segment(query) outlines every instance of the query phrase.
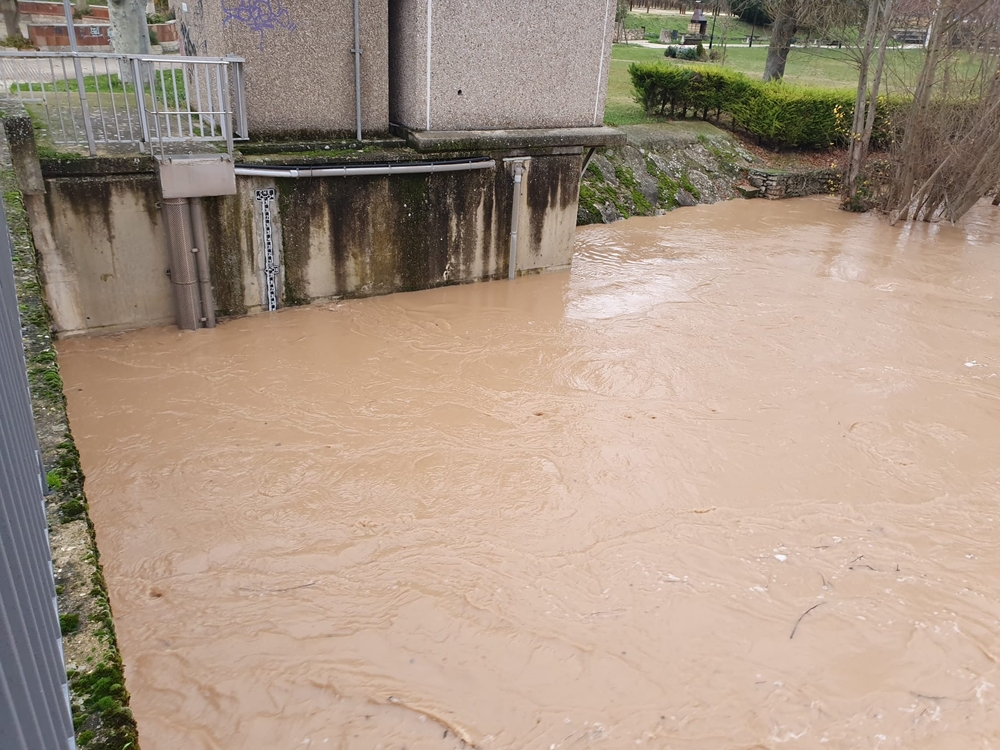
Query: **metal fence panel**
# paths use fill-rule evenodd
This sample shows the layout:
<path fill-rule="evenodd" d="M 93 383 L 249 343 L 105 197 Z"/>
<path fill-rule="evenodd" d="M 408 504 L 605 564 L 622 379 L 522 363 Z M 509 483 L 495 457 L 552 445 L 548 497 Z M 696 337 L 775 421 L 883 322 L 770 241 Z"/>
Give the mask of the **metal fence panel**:
<path fill-rule="evenodd" d="M 75 747 L 71 720 L 43 496 L 44 478 L 32 416 L 11 257 L 11 242 L 3 209 L 0 204 L 0 747 L 4 750 L 63 750 Z"/>
<path fill-rule="evenodd" d="M 41 140 L 59 146 L 87 146 L 93 155 L 98 147 L 114 152 L 159 151 L 161 155 L 170 151 L 183 150 L 214 143 L 232 153 L 234 139 L 247 139 L 243 60 L 236 57 L 212 58 L 177 56 L 140 56 L 98 53 L 0 51 L 0 100 L 18 100 L 42 126 Z"/>

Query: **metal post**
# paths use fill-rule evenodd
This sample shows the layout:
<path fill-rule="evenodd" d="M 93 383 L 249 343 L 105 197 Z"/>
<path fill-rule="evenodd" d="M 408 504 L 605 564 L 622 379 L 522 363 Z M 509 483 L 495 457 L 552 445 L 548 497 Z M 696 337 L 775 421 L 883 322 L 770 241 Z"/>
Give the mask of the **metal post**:
<path fill-rule="evenodd" d="M 361 92 L 361 58 L 360 35 L 359 0 L 354 0 L 354 47 L 352 51 L 355 57 L 356 108 L 357 130 L 357 141 L 362 142 L 362 115 Z"/>
<path fill-rule="evenodd" d="M 202 200 L 200 197 L 190 198 L 190 208 L 193 236 L 196 252 L 196 259 L 201 295 L 202 309 L 203 315 L 202 319 L 207 328 L 214 328 L 216 324 L 215 310 L 210 278 L 210 271 Z"/>
<path fill-rule="evenodd" d="M 144 152 L 143 144 L 148 142 L 152 153 L 152 147 L 144 98 L 144 88 L 141 76 L 141 63 L 139 57 L 132 57 L 131 60 L 134 92 L 136 96 L 137 108 L 141 129 L 141 134 L 140 151 Z M 124 64 L 129 64 L 130 58 L 126 57 L 122 59 Z"/>
<path fill-rule="evenodd" d="M 713 20 L 711 33 L 710 38 L 709 50 L 713 49 L 714 39 L 714 34 L 718 17 L 719 11 L 718 0 L 716 0 L 714 4 L 713 11 Z"/>
<path fill-rule="evenodd" d="M 517 273 L 516 268 L 519 218 L 524 169 L 523 160 L 514 160 L 513 164 L 514 172 L 514 181 L 510 241 L 508 279 L 515 280 Z"/>
<path fill-rule="evenodd" d="M 67 25 L 67 31 L 74 63 L 75 74 L 84 122 L 84 127 L 87 138 L 90 156 L 96 156 L 96 145 L 94 140 L 93 129 L 90 117 L 89 106 L 86 95 L 81 64 L 78 54 L 78 50 L 70 0 L 63 0 L 64 13 Z M 95 71 L 95 83 L 96 81 L 96 69 Z"/>

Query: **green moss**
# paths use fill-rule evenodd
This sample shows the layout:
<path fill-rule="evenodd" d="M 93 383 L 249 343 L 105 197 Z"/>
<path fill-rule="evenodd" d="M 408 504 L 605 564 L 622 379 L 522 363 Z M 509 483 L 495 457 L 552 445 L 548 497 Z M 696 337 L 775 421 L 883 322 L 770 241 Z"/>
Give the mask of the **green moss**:
<path fill-rule="evenodd" d="M 625 165 L 616 165 L 615 170 L 616 178 L 621 186 L 625 188 L 635 210 L 633 215 L 651 215 L 653 212 L 653 207 L 649 201 L 642 192 L 639 184 L 631 168 Z M 622 212 L 624 216 L 627 212 Z"/>
<path fill-rule="evenodd" d="M 64 160 L 81 160 L 87 158 L 84 154 L 73 152 L 61 151 L 49 146 L 40 145 L 36 148 L 40 159 Z"/>
<path fill-rule="evenodd" d="M 68 428 L 64 428 L 64 439 L 56 445 L 42 441 L 51 496 L 47 499 L 48 508 L 59 510 L 49 515 L 49 523 L 55 524 L 82 519 L 87 523 L 88 535 L 86 562 L 92 565 L 90 604 L 99 624 L 92 631 L 101 644 L 99 664 L 93 671 L 69 673 L 74 728 L 78 733 L 78 742 L 93 750 L 121 750 L 139 747 L 135 724 L 128 707 L 128 698 L 104 579 L 83 489 L 84 480 L 78 453 Z M 66 403 L 55 351 L 52 346 L 49 318 L 38 281 L 35 253 L 21 196 L 16 189 L 16 178 L 11 169 L 0 170 L 0 180 L 12 241 L 12 259 L 15 271 L 21 321 L 24 331 L 25 355 L 33 403 L 37 417 L 52 425 L 52 413 L 59 414 L 58 424 L 66 425 Z M 64 633 L 80 628 L 79 614 L 63 612 L 60 617 L 60 626 Z"/>
<path fill-rule="evenodd" d="M 680 186 L 689 193 L 697 200 L 701 200 L 701 194 L 691 181 L 688 173 L 681 174 L 680 182 Z"/>
<path fill-rule="evenodd" d="M 647 172 L 657 180 L 658 188 L 658 205 L 664 209 L 671 210 L 677 207 L 676 194 L 680 184 L 658 168 L 653 160 L 647 157 L 646 164 L 647 168 Z"/>
<path fill-rule="evenodd" d="M 78 614 L 72 613 L 68 614 L 59 614 L 60 630 L 63 637 L 64 637 L 78 631 L 80 619 Z"/>
<path fill-rule="evenodd" d="M 591 177 L 597 182 L 603 183 L 605 180 L 604 175 L 595 163 L 591 162 L 588 166 L 586 172 L 587 176 Z"/>

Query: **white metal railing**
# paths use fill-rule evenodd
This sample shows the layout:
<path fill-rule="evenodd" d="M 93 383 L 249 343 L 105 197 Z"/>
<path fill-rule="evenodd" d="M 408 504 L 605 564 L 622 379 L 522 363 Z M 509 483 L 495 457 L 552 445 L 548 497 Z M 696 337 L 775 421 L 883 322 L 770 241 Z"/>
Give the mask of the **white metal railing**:
<path fill-rule="evenodd" d="M 35 120 L 43 125 L 42 142 L 49 141 L 55 146 L 87 146 L 92 156 L 100 145 L 111 152 L 145 151 L 164 153 L 191 150 L 193 145 L 213 142 L 224 145 L 231 154 L 234 141 L 248 138 L 244 92 L 243 59 L 235 57 L 209 58 L 178 56 L 141 56 L 79 52 L 0 52 L 0 101 L 17 100 L 23 103 Z"/>

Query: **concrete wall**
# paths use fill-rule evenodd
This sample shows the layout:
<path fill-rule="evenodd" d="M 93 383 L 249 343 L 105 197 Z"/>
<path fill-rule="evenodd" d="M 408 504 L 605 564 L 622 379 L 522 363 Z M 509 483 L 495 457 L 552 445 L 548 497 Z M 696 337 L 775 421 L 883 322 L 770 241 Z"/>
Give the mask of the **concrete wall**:
<path fill-rule="evenodd" d="M 275 191 L 269 209 L 274 251 L 280 269 L 276 282 L 280 307 L 331 298 L 367 296 L 507 277 L 513 189 L 512 167 L 502 160 L 510 152 L 497 152 L 495 169 L 438 174 L 320 178 L 237 178 L 237 195 L 204 199 L 213 291 L 219 315 L 241 315 L 267 309 L 262 191 Z M 55 329 L 62 335 L 136 328 L 173 322 L 174 311 L 168 274 L 169 257 L 159 203 L 159 184 L 150 162 L 98 159 L 46 164 L 43 193 L 25 196 Z M 572 255 L 582 154 L 580 148 L 562 148 L 531 156 L 521 200 L 517 268 L 523 274 L 568 266 Z M 405 159 L 431 158 L 408 152 Z"/>
<path fill-rule="evenodd" d="M 401 126 L 424 130 L 465 130 L 599 126 L 603 121 L 608 70 L 614 26 L 614 3 L 603 0 L 479 0 L 389 0 L 390 92 L 390 119 Z"/>
<path fill-rule="evenodd" d="M 160 193 L 158 178 L 149 174 L 59 178 L 46 180 L 45 209 L 52 232 L 47 240 L 35 234 L 35 243 L 40 255 L 40 268 L 55 326 L 58 332 L 74 333 L 95 329 L 124 329 L 173 322 L 174 315 L 168 271 L 166 243 L 158 206 Z M 43 223 L 32 216 L 33 229 Z"/>
<path fill-rule="evenodd" d="M 204 56 L 238 55 L 245 58 L 247 105 L 250 131 L 255 138 L 275 136 L 297 137 L 353 133 L 356 123 L 353 12 L 353 0 L 271 0 L 266 23 L 254 12 L 260 0 L 170 0 L 181 26 L 181 47 L 185 54 Z M 382 134 L 388 130 L 388 20 L 387 0 L 360 0 L 363 131 Z"/>

